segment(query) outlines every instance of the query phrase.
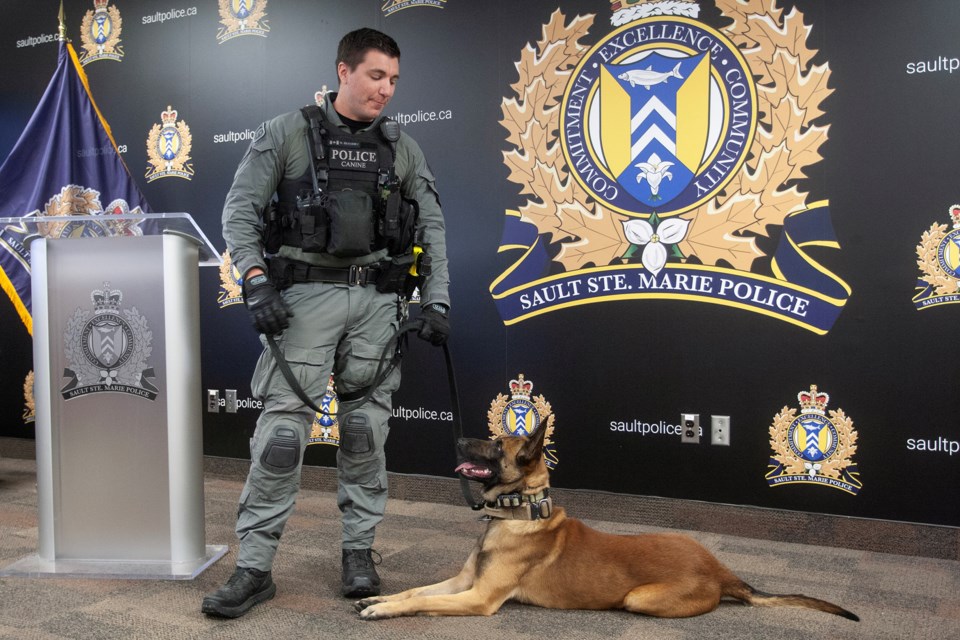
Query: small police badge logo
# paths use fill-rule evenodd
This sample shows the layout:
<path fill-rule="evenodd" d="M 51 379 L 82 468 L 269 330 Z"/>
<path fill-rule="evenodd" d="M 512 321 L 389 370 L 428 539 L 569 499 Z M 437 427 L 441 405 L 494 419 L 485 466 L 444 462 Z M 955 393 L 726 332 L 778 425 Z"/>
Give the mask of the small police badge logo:
<path fill-rule="evenodd" d="M 98 60 L 108 60 L 121 61 L 124 54 L 120 45 L 120 40 L 122 21 L 119 11 L 114 5 L 108 6 L 108 0 L 93 0 L 94 10 L 88 10 L 83 19 L 81 26 L 81 38 L 83 55 L 79 61 L 83 66 Z"/>
<path fill-rule="evenodd" d="M 104 282 L 103 289 L 92 290 L 90 298 L 93 304 L 93 312 L 78 307 L 69 320 L 64 334 L 65 354 L 70 366 L 64 369 L 63 377 L 69 380 L 60 391 L 63 398 L 69 400 L 93 393 L 111 392 L 128 394 L 154 401 L 160 390 L 147 380 L 156 376 L 147 359 L 152 355 L 152 333 L 146 320 L 135 308 L 121 309 L 122 291 L 110 288 L 110 282 Z"/>
<path fill-rule="evenodd" d="M 266 18 L 267 0 L 219 0 L 220 27 L 217 36 L 218 45 L 240 36 L 255 36 L 266 37 L 270 30 Z"/>
<path fill-rule="evenodd" d="M 147 138 L 147 153 L 149 165 L 145 177 L 148 182 L 167 177 L 176 177 L 191 180 L 195 172 L 189 161 L 191 160 L 192 138 L 188 125 L 182 120 L 178 121 L 178 112 L 169 105 L 167 110 L 161 113 L 162 124 L 154 124 Z"/>
<path fill-rule="evenodd" d="M 221 309 L 235 304 L 239 304 L 243 302 L 242 288 L 242 276 L 232 264 L 229 251 L 224 251 L 220 268 L 220 291 L 218 297 L 218 304 Z"/>
<path fill-rule="evenodd" d="M 816 484 L 837 489 L 856 496 L 862 486 L 857 468 L 851 459 L 857 449 L 858 434 L 853 427 L 853 422 L 840 408 L 826 413 L 829 395 L 818 390 L 817 385 L 811 385 L 809 391 L 801 391 L 797 396 L 800 407 L 800 415 L 796 416 L 796 409 L 785 407 L 775 417 L 769 431 L 773 453 L 769 465 L 771 469 L 766 476 L 769 486 L 773 487 L 791 484 Z"/>
<path fill-rule="evenodd" d="M 948 210 L 953 229 L 948 231 L 947 224 L 933 223 L 929 229 L 923 232 L 920 244 L 916 247 L 917 263 L 922 273 L 918 280 L 913 301 L 918 311 L 931 307 L 960 302 L 960 204 L 954 204 Z"/>
<path fill-rule="evenodd" d="M 308 439 L 308 445 L 317 444 L 325 444 L 339 447 L 339 423 L 336 415 L 339 407 L 338 398 L 336 393 L 334 379 L 331 374 L 328 383 L 327 388 L 318 405 L 324 413 L 316 412 L 312 426 L 311 433 Z"/>
<path fill-rule="evenodd" d="M 35 378 L 33 370 L 27 373 L 23 387 L 24 395 L 24 410 L 22 416 L 24 424 L 32 424 L 35 420 L 35 411 L 34 380 Z"/>
<path fill-rule="evenodd" d="M 332 91 L 325 83 L 319 91 L 315 92 L 314 96 L 315 104 L 322 107 L 325 100 L 326 95 Z"/>
<path fill-rule="evenodd" d="M 552 470 L 559 463 L 555 444 L 550 440 L 554 430 L 555 417 L 550 405 L 542 395 L 532 397 L 533 382 L 525 379 L 524 374 L 520 373 L 517 378 L 509 381 L 510 398 L 501 393 L 492 401 L 488 413 L 488 426 L 493 438 L 503 435 L 530 436 L 540 428 L 545 428 L 544 453 L 547 467 Z"/>
<path fill-rule="evenodd" d="M 382 4 L 381 10 L 384 16 L 388 17 L 398 11 L 409 8 L 418 7 L 423 7 L 443 9 L 447 0 L 388 0 Z"/>

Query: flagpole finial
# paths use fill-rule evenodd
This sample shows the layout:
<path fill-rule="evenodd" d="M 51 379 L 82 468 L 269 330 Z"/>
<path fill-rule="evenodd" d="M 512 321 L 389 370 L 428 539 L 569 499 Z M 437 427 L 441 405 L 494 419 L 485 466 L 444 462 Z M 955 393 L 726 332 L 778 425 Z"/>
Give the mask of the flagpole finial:
<path fill-rule="evenodd" d="M 61 41 L 67 41 L 66 30 L 65 18 L 65 14 L 63 5 L 63 1 L 61 0 L 58 19 L 59 19 L 58 40 Z"/>

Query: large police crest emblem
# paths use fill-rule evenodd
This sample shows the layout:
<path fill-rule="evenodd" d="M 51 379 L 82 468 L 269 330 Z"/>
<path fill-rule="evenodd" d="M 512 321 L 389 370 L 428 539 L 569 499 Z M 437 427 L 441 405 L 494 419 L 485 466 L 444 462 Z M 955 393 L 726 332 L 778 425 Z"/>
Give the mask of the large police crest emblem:
<path fill-rule="evenodd" d="M 960 302 L 960 204 L 954 204 L 948 210 L 953 229 L 948 230 L 947 224 L 933 223 L 930 228 L 923 233 L 920 244 L 916 248 L 918 266 L 923 274 L 918 280 L 913 300 L 918 311 L 929 307 Z"/>
<path fill-rule="evenodd" d="M 191 180 L 195 172 L 191 164 L 192 135 L 188 126 L 184 121 L 178 119 L 178 112 L 169 105 L 167 110 L 161 113 L 162 124 L 154 124 L 148 135 L 146 146 L 149 166 L 144 176 L 148 182 L 167 177 L 177 177 Z"/>
<path fill-rule="evenodd" d="M 853 428 L 853 421 L 840 409 L 832 410 L 827 414 L 826 407 L 830 399 L 828 394 L 819 391 L 816 385 L 811 385 L 809 391 L 801 391 L 797 396 L 800 407 L 800 414 L 793 408 L 784 407 L 776 416 L 769 430 L 773 452 L 770 462 L 771 471 L 766 475 L 769 486 L 774 487 L 789 484 L 816 484 L 841 490 L 856 496 L 862 486 L 857 468 L 852 459 L 857 449 L 858 434 Z"/>
<path fill-rule="evenodd" d="M 339 447 L 339 424 L 337 414 L 339 407 L 339 403 L 332 374 L 329 379 L 326 391 L 317 405 L 322 411 L 315 414 L 307 444 L 325 444 Z"/>
<path fill-rule="evenodd" d="M 81 40 L 83 53 L 79 61 L 84 66 L 94 61 L 107 59 L 121 62 L 124 53 L 120 45 L 120 38 L 122 27 L 122 21 L 119 11 L 115 5 L 108 6 L 108 0 L 93 0 L 94 10 L 88 10 L 81 23 Z"/>
<path fill-rule="evenodd" d="M 827 333 L 850 295 L 848 286 L 812 259 L 803 248 L 811 245 L 835 247 L 826 201 L 812 201 L 807 189 L 820 187 L 810 177 L 828 130 L 821 105 L 829 94 L 829 66 L 810 64 L 815 52 L 805 46 L 809 30 L 797 8 L 785 14 L 775 2 L 716 1 L 729 23 L 720 29 L 699 20 L 700 3 L 689 0 L 612 0 L 614 29 L 591 45 L 582 44 L 593 24 L 594 16 L 565 17 L 558 8 L 544 27 L 542 40 L 522 50 L 514 96 L 503 99 L 501 124 L 507 129 L 509 179 L 531 197 L 519 209 L 506 212 L 500 251 L 522 250 L 522 256 L 490 285 L 504 323 L 511 324 L 568 306 L 612 300 L 670 298 L 732 306 L 774 317 L 819 333 Z"/>
<path fill-rule="evenodd" d="M 152 333 L 146 320 L 135 307 L 122 309 L 123 294 L 120 290 L 111 288 L 109 282 L 104 282 L 103 288 L 92 291 L 90 297 L 94 311 L 77 308 L 67 324 L 64 334 L 65 356 L 69 363 L 63 374 L 68 381 L 60 391 L 64 399 L 69 400 L 93 393 L 111 392 L 131 394 L 154 401 L 159 391 L 148 379 L 156 376 L 148 361 L 152 353 Z"/>
<path fill-rule="evenodd" d="M 217 35 L 218 44 L 222 44 L 227 41 L 239 36 L 255 36 L 266 37 L 270 30 L 266 18 L 267 0 L 219 0 L 218 7 L 221 26 Z"/>
<path fill-rule="evenodd" d="M 139 214 L 144 213 L 139 206 L 132 208 L 124 199 L 114 199 L 105 207 L 101 204 L 99 191 L 79 185 L 67 184 L 49 198 L 42 211 L 38 209 L 24 214 L 19 223 L 5 226 L 0 231 L 0 249 L 8 251 L 29 273 L 30 263 L 29 243 L 34 237 L 57 238 L 135 236 L 143 235 L 138 220 L 114 219 L 112 215 Z M 92 220 L 89 216 L 103 216 Z M 84 216 L 72 220 L 72 216 Z"/>
<path fill-rule="evenodd" d="M 544 451 L 547 467 L 552 470 L 559 462 L 555 445 L 551 439 L 554 429 L 555 418 L 550 405 L 542 395 L 532 396 L 533 382 L 526 379 L 522 373 L 517 378 L 509 381 L 510 397 L 500 393 L 491 403 L 488 413 L 488 426 L 493 438 L 503 435 L 529 436 L 541 428 L 545 429 Z"/>

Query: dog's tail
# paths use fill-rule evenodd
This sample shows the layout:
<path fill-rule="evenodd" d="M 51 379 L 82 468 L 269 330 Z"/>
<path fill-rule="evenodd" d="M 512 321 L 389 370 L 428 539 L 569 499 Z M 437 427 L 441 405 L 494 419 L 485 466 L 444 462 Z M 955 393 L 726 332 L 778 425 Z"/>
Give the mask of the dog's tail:
<path fill-rule="evenodd" d="M 731 597 L 753 606 L 764 607 L 795 607 L 812 609 L 840 616 L 855 621 L 861 620 L 857 615 L 832 603 L 800 594 L 783 595 L 762 593 L 744 582 L 738 580 L 737 582 L 724 586 L 723 595 Z"/>

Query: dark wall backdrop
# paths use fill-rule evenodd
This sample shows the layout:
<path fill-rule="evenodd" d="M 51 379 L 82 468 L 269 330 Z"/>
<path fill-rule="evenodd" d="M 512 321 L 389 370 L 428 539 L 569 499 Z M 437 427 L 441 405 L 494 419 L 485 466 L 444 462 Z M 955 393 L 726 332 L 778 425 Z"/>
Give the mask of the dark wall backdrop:
<path fill-rule="evenodd" d="M 918 278 L 917 247 L 932 224 L 949 224 L 948 207 L 960 201 L 960 135 L 955 109 L 960 100 L 960 9 L 953 0 L 878 1 L 754 0 L 748 5 L 804 26 L 810 66 L 828 66 L 830 92 L 814 125 L 830 127 L 818 161 L 788 185 L 807 193 L 806 203 L 827 200 L 839 249 L 813 245 L 808 252 L 853 291 L 833 325 L 823 334 L 737 307 L 675 298 L 630 298 L 575 305 L 505 325 L 489 287 L 519 256 L 519 249 L 499 251 L 506 215 L 532 198 L 512 179 L 504 154 L 514 149 L 501 122 L 524 48 L 554 36 L 544 30 L 557 8 L 567 17 L 595 15 L 581 43 L 588 47 L 609 36 L 615 5 L 603 0 L 449 0 L 394 10 L 395 1 L 260 0 L 270 32 L 218 42 L 218 1 L 116 0 L 122 19 L 122 61 L 99 60 L 84 66 L 95 98 L 153 211 L 188 211 L 221 251 L 220 215 L 223 199 L 247 141 L 229 141 L 275 115 L 309 104 L 323 84 L 334 89 L 336 43 L 345 31 L 368 25 L 393 35 L 403 49 L 398 93 L 387 109 L 422 146 L 437 175 L 448 231 L 454 335 L 451 342 L 467 435 L 485 437 L 491 403 L 521 372 L 553 409 L 554 485 L 847 515 L 960 526 L 960 437 L 955 332 L 960 306 L 944 303 L 918 311 L 913 302 Z M 241 304 L 222 306 L 223 284 L 216 268 L 201 269 L 202 390 L 238 390 L 239 412 L 203 412 L 205 454 L 243 458 L 256 421 L 248 381 L 260 349 Z M 851 468 L 863 486 L 856 495 L 814 482 L 769 486 L 773 419 L 814 384 L 831 396 L 828 412 L 842 409 L 858 435 Z M 404 383 L 394 402 L 405 414 L 393 419 L 387 457 L 390 471 L 450 476 L 454 460 L 442 353 L 414 341 L 404 362 Z M 56 65 L 56 42 L 40 36 L 56 33 L 59 0 L 34 0 L 30 10 L 0 25 L 0 157 L 5 157 L 19 136 Z M 0 436 L 32 438 L 33 426 L 25 418 L 24 378 L 32 368 L 30 338 L 6 300 L 0 307 Z M 170 104 L 191 130 L 193 179 L 167 178 L 146 183 L 148 132 Z M 756 240 L 765 255 L 751 267 L 756 274 L 774 278 L 770 257 L 784 234 L 781 221 Z M 93 2 L 65 0 L 68 33 L 79 53 L 81 21 Z M 698 413 L 705 433 L 699 444 L 682 444 L 677 428 L 681 413 Z M 696 21 L 718 31 L 732 24 L 723 7 L 706 1 Z M 730 416 L 731 446 L 710 445 L 710 415 Z M 572 271 L 558 260 L 558 237 L 540 234 L 552 260 L 535 279 Z M 308 464 L 333 465 L 335 447 L 321 444 L 308 447 Z"/>

